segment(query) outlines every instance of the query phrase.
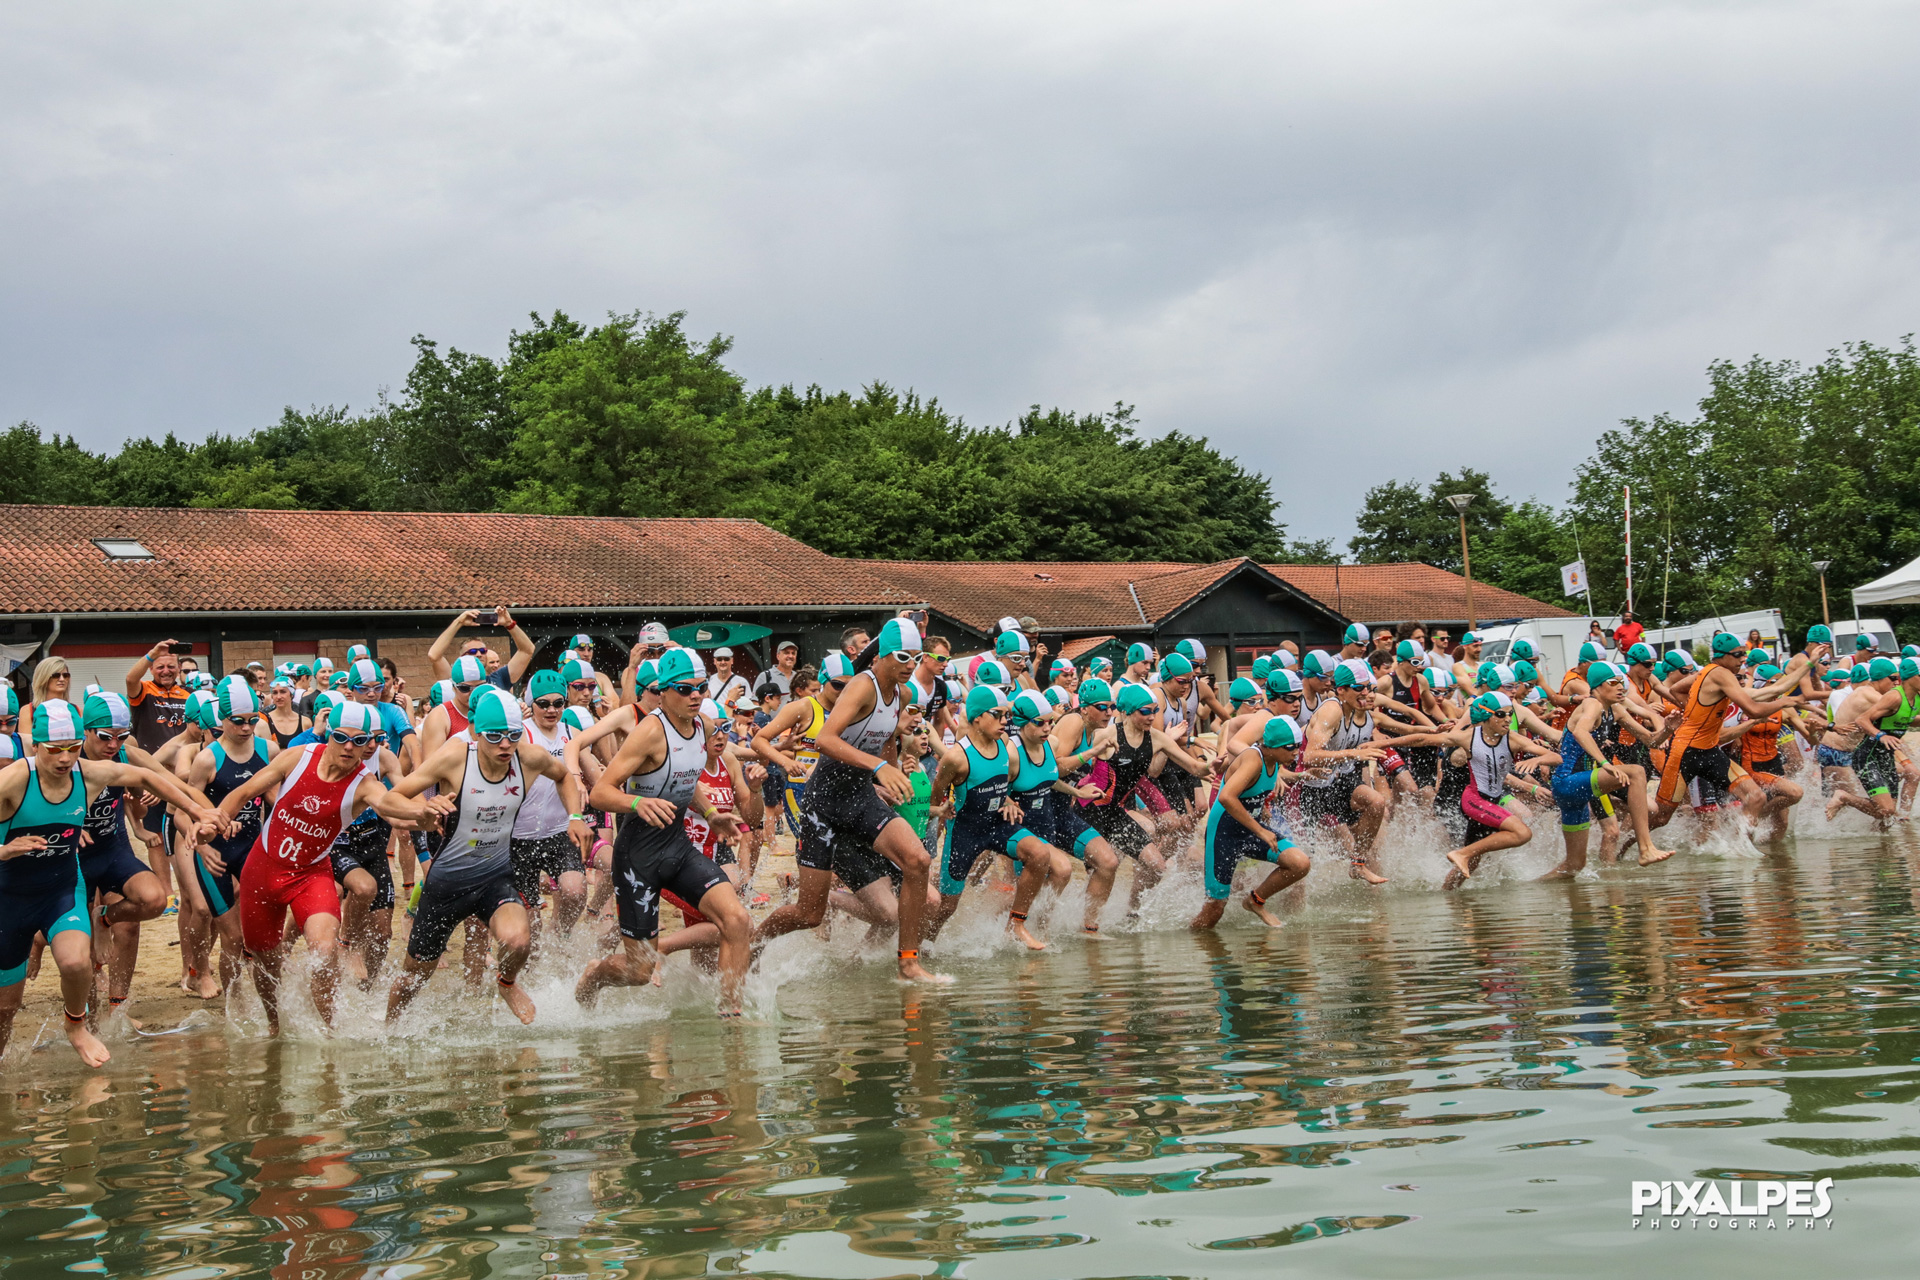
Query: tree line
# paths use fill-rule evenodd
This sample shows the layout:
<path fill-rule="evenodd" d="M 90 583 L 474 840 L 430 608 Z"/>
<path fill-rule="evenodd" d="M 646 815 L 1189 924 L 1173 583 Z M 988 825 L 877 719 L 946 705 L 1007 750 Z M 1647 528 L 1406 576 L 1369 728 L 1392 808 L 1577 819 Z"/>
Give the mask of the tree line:
<path fill-rule="evenodd" d="M 509 335 L 505 357 L 498 360 L 414 338 L 415 359 L 400 394 L 356 415 L 343 408 L 287 409 L 278 423 L 247 435 L 129 440 L 117 453 L 94 453 L 24 422 L 0 437 L 0 501 L 107 505 L 509 512 L 632 517 L 707 516 L 756 518 L 830 554 L 877 558 L 1210 561 L 1244 555 L 1267 561 L 1325 560 L 1330 545 L 1290 543 L 1268 480 L 1194 436 L 1171 432 L 1147 439 L 1128 405 L 1097 414 L 1035 407 L 1005 427 L 973 427 L 932 401 L 876 382 L 857 392 L 749 386 L 727 364 L 729 338 L 690 339 L 681 314 L 615 316 L 592 328 L 557 312 Z"/>
<path fill-rule="evenodd" d="M 1822 619 L 1818 562 L 1830 561 L 1825 580 L 1833 618 L 1851 617 L 1848 591 L 1920 556 L 1920 361 L 1910 337 L 1894 348 L 1852 343 L 1812 365 L 1758 358 L 1710 365 L 1707 391 L 1694 415 L 1629 419 L 1601 436 L 1591 456 L 1578 467 L 1569 500 L 1559 506 L 1503 498 L 1481 471 L 1444 472 L 1424 489 L 1412 482 L 1388 482 L 1369 491 L 1349 551 L 1360 561 L 1420 560 L 1459 570 L 1458 522 L 1443 496 L 1470 492 L 1469 543 L 1476 578 L 1580 610 L 1561 595 L 1559 567 L 1585 553 L 1596 611 L 1616 613 L 1626 600 L 1622 489 L 1631 485 L 1634 510 L 1634 599 L 1642 619 L 1688 621 L 1750 609 L 1778 607 L 1795 632 Z M 1902 625 L 1913 610 L 1868 610 Z"/>

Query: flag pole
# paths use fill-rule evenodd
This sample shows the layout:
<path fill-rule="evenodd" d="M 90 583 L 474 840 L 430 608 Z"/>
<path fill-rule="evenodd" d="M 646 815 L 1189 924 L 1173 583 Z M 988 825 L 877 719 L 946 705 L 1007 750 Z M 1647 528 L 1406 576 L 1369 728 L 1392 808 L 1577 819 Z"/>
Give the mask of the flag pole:
<path fill-rule="evenodd" d="M 1632 547 L 1631 542 L 1631 489 L 1629 484 L 1623 487 L 1624 509 L 1625 586 L 1626 603 L 1625 608 L 1628 613 L 1633 611 Z"/>
<path fill-rule="evenodd" d="M 1595 620 L 1591 595 L 1590 574 L 1586 570 L 1578 532 L 1577 518 L 1570 514 L 1569 519 L 1576 543 L 1576 556 L 1582 567 L 1583 588 L 1589 608 L 1589 621 Z"/>

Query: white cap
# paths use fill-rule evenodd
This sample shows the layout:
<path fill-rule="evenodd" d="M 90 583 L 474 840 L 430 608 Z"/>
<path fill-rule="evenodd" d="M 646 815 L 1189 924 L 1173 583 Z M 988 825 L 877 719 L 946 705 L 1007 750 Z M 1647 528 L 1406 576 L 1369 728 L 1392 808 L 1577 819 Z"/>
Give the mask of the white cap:
<path fill-rule="evenodd" d="M 715 700 L 709 697 L 702 700 L 700 711 L 701 715 L 716 720 L 722 720 L 726 718 L 726 713 Z"/>
<path fill-rule="evenodd" d="M 997 625 L 1000 632 L 1021 630 L 1019 619 L 1011 615 L 1000 619 Z"/>
<path fill-rule="evenodd" d="M 643 626 L 639 634 L 640 643 L 644 645 L 664 645 L 669 643 L 669 635 L 663 623 L 657 622 L 649 622 Z"/>
<path fill-rule="evenodd" d="M 734 656 L 733 651 L 730 647 L 723 646 L 713 650 L 712 652 L 714 659 L 731 658 Z"/>

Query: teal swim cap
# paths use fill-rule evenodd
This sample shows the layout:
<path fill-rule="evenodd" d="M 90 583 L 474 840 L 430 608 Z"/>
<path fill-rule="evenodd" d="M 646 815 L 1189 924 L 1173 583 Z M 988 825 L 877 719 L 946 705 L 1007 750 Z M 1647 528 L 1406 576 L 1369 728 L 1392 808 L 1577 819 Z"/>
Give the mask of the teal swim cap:
<path fill-rule="evenodd" d="M 1157 706 L 1154 694 L 1144 686 L 1137 684 L 1132 684 L 1121 688 L 1117 698 L 1117 706 L 1122 715 L 1130 715 Z"/>
<path fill-rule="evenodd" d="M 1490 692 L 1481 694 L 1472 701 L 1469 709 L 1471 723 L 1478 724 L 1485 722 L 1494 715 L 1506 709 L 1502 699 L 1497 693 Z"/>
<path fill-rule="evenodd" d="M 219 682 L 216 695 L 218 716 L 222 720 L 238 715 L 258 714 L 260 710 L 259 702 L 250 684 L 243 677 L 231 676 Z"/>
<path fill-rule="evenodd" d="M 1537 682 L 1540 677 L 1534 665 L 1529 661 L 1523 659 L 1513 664 L 1512 668 L 1516 683 L 1530 683 Z"/>
<path fill-rule="evenodd" d="M 1012 711 L 1012 723 L 1017 726 L 1022 726 L 1039 721 L 1053 714 L 1054 708 L 1041 694 L 1031 690 L 1023 690 L 1013 698 L 1010 704 Z"/>
<path fill-rule="evenodd" d="M 87 730 L 107 730 L 117 732 L 131 731 L 132 725 L 132 715 L 131 708 L 124 696 L 117 693 L 103 691 L 88 695 L 83 708 L 83 728 Z"/>
<path fill-rule="evenodd" d="M 670 649 L 659 658 L 657 664 L 657 682 L 663 688 L 676 684 L 683 684 L 697 679 L 692 656 L 687 649 Z M 563 679 L 567 674 L 563 669 Z"/>
<path fill-rule="evenodd" d="M 452 680 L 442 680 L 434 683 L 430 688 L 428 699 L 429 710 L 440 705 L 450 699 L 452 695 Z"/>
<path fill-rule="evenodd" d="M 1771 664 L 1763 664 L 1756 669 L 1755 674 L 1758 679 L 1763 682 L 1770 682 L 1778 678 L 1781 674 L 1781 668 Z"/>
<path fill-rule="evenodd" d="M 561 674 L 551 669 L 543 669 L 532 674 L 527 687 L 527 697 L 530 702 L 547 696 L 564 696 L 566 692 L 566 683 Z"/>
<path fill-rule="evenodd" d="M 1269 672 L 1266 685 L 1269 696 L 1296 696 L 1304 693 L 1304 682 L 1297 672 L 1280 667 Z"/>
<path fill-rule="evenodd" d="M 562 711 L 562 723 L 570 727 L 576 732 L 583 732 L 594 725 L 595 719 L 590 709 L 583 706 L 571 706 Z"/>
<path fill-rule="evenodd" d="M 985 684 L 1004 687 L 1012 682 L 1005 668 L 996 661 L 987 660 L 979 663 L 974 672 L 974 680 L 976 684 Z"/>
<path fill-rule="evenodd" d="M 484 700 L 483 704 L 476 708 L 471 722 L 476 733 L 521 731 L 525 728 L 520 706 L 513 699 L 495 696 Z"/>
<path fill-rule="evenodd" d="M 968 693 L 965 706 L 968 721 L 994 710 L 1007 707 L 1007 700 L 1000 690 L 990 685 L 978 684 Z"/>
<path fill-rule="evenodd" d="M 1250 670 L 1251 678 L 1257 682 L 1265 682 L 1272 668 L 1272 664 L 1269 658 L 1262 656 L 1252 662 Z"/>
<path fill-rule="evenodd" d="M 1636 665 L 1653 664 L 1656 660 L 1656 656 L 1650 646 L 1644 643 L 1637 643 L 1629 648 L 1625 656 L 1629 665 Z"/>
<path fill-rule="evenodd" d="M 1175 651 L 1197 667 L 1205 663 L 1207 654 L 1204 644 L 1196 639 L 1182 639 L 1175 647 Z"/>
<path fill-rule="evenodd" d="M 369 647 L 364 644 L 354 644 L 347 650 L 346 659 L 349 665 L 357 661 L 371 659 L 371 653 Z"/>
<path fill-rule="evenodd" d="M 1001 632 L 995 643 L 995 654 L 1002 657 L 1030 654 L 1032 645 L 1023 634 L 1015 631 Z"/>
<path fill-rule="evenodd" d="M 568 661 L 560 667 L 558 674 L 563 684 L 570 684 L 577 681 L 593 680 L 596 674 L 592 665 L 576 658 Z M 691 674 L 691 664 L 689 660 L 688 668 Z"/>
<path fill-rule="evenodd" d="M 1336 659 L 1322 650 L 1312 650 L 1302 660 L 1300 669 L 1307 678 L 1329 679 L 1336 665 Z"/>
<path fill-rule="evenodd" d="M 1234 680 L 1229 687 L 1228 693 L 1230 702 L 1235 709 L 1260 695 L 1259 685 L 1252 679 L 1245 677 L 1239 677 Z"/>
<path fill-rule="evenodd" d="M 1128 666 L 1150 661 L 1152 657 L 1152 651 L 1149 646 L 1144 643 L 1136 642 L 1127 649 L 1126 660 Z"/>
<path fill-rule="evenodd" d="M 658 670 L 656 662 L 652 660 L 644 660 L 635 667 L 635 696 L 657 688 L 658 680 Z"/>
<path fill-rule="evenodd" d="M 1869 666 L 1869 681 L 1875 681 L 1895 678 L 1898 670 L 1896 663 L 1891 659 L 1886 657 L 1875 657 Z"/>
<path fill-rule="evenodd" d="M 31 725 L 31 741 L 36 744 L 77 741 L 83 737 L 82 716 L 70 703 L 60 699 L 50 699 L 34 705 Z"/>
<path fill-rule="evenodd" d="M 1875 647 L 1876 642 L 1871 633 L 1863 631 L 1856 635 L 1855 646 L 1856 652 L 1869 650 Z"/>
<path fill-rule="evenodd" d="M 1899 666 L 1899 675 L 1902 680 L 1920 677 L 1920 659 L 1910 658 L 1901 658 Z"/>
<path fill-rule="evenodd" d="M 1598 644 L 1590 641 L 1582 644 L 1578 652 L 1578 664 L 1585 664 L 1602 660 L 1604 656 L 1604 649 Z"/>
<path fill-rule="evenodd" d="M 917 625 L 912 619 L 895 617 L 883 625 L 878 638 L 876 652 L 878 656 L 889 657 L 897 653 L 920 655 L 923 650 L 922 636 Z M 1030 646 L 1019 651 L 1029 652 Z M 1002 640 L 1007 635 L 1016 633 L 1003 633 Z M 1026 638 L 1019 637 L 1024 645 Z"/>
<path fill-rule="evenodd" d="M 830 652 L 823 660 L 820 669 L 820 678 L 824 681 L 851 679 L 855 674 L 852 662 L 842 651 Z"/>
<path fill-rule="evenodd" d="M 1097 677 L 1090 677 L 1081 683 L 1078 693 L 1081 706 L 1092 704 L 1112 702 L 1113 698 L 1112 690 L 1108 682 Z"/>
<path fill-rule="evenodd" d="M 1590 688 L 1597 688 L 1608 681 L 1624 678 L 1624 673 L 1610 662 L 1600 661 L 1592 663 L 1589 667 L 1586 679 Z"/>
<path fill-rule="evenodd" d="M 1417 660 L 1418 651 L 1411 639 L 1398 642 L 1395 647 L 1396 660 L 1412 662 Z"/>
<path fill-rule="evenodd" d="M 1297 723 L 1289 716 L 1277 715 L 1270 718 L 1262 728 L 1262 746 L 1266 749 L 1298 748 L 1303 739 L 1303 735 Z"/>
<path fill-rule="evenodd" d="M 484 664 L 478 656 L 467 655 L 455 660 L 451 667 L 450 678 L 454 684 L 478 684 L 486 679 L 487 674 Z"/>
<path fill-rule="evenodd" d="M 1833 636 L 1829 627 L 1825 625 L 1816 625 L 1808 629 L 1806 640 L 1807 645 L 1822 644 L 1832 644 Z"/>
<path fill-rule="evenodd" d="M 1339 663 L 1332 671 L 1332 682 L 1335 688 L 1371 688 L 1374 683 L 1370 672 L 1365 665 L 1357 660 L 1347 660 Z"/>
<path fill-rule="evenodd" d="M 1444 668 L 1436 667 L 1428 667 L 1422 674 L 1430 690 L 1436 691 L 1450 690 L 1456 687 L 1457 682 L 1452 672 Z"/>
<path fill-rule="evenodd" d="M 1050 685 L 1042 692 L 1049 703 L 1056 709 L 1064 709 L 1072 695 L 1061 685 Z"/>
<path fill-rule="evenodd" d="M 1163 681 L 1191 676 L 1194 669 L 1190 659 L 1178 652 L 1167 655 L 1160 664 L 1160 674 Z"/>
<path fill-rule="evenodd" d="M 1508 656 L 1516 661 L 1523 660 L 1531 662 L 1537 659 L 1538 653 L 1534 645 L 1524 638 L 1513 640 L 1508 652 Z"/>
<path fill-rule="evenodd" d="M 1353 623 L 1348 626 L 1343 634 L 1343 643 L 1347 644 L 1366 645 L 1369 640 L 1369 633 L 1365 624 Z"/>
<path fill-rule="evenodd" d="M 1743 644 L 1739 638 L 1728 632 L 1718 632 L 1713 636 L 1710 650 L 1714 658 L 1718 659 L 1739 652 Z"/>

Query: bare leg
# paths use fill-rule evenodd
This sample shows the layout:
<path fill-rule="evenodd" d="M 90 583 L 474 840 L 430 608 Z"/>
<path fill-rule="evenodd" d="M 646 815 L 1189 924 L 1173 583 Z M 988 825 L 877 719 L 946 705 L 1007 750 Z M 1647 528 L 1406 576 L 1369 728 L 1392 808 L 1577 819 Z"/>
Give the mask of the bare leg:
<path fill-rule="evenodd" d="M 649 980 L 657 962 L 657 957 L 652 948 L 639 940 L 623 937 L 616 952 L 589 965 L 576 986 L 576 999 L 583 1007 L 592 1007 L 600 991 L 608 987 L 643 985 Z"/>
<path fill-rule="evenodd" d="M 874 849 L 902 869 L 903 878 L 899 896 L 898 970 L 900 978 L 912 981 L 951 982 L 951 977 L 933 975 L 919 963 L 919 950 L 927 904 L 931 859 L 909 822 L 896 817 L 883 828 L 874 842 Z"/>
<path fill-rule="evenodd" d="M 1481 858 L 1489 853 L 1522 846 L 1531 840 L 1531 830 L 1519 817 L 1510 815 L 1502 822 L 1500 827 L 1488 835 L 1446 855 L 1453 868 L 1443 883 L 1445 889 L 1457 889 L 1472 873 Z"/>
<path fill-rule="evenodd" d="M 1096 838 L 1088 843 L 1084 851 L 1088 873 L 1087 900 L 1083 921 L 1083 933 L 1098 937 L 1100 917 L 1110 896 L 1117 872 L 1118 856 L 1105 838 Z"/>
<path fill-rule="evenodd" d="M 75 929 L 68 929 L 54 935 L 48 946 L 60 974 L 67 1038 L 86 1065 L 95 1068 L 102 1066 L 110 1059 L 110 1052 L 86 1025 L 88 999 L 93 983 L 92 941 L 89 934 Z M 11 990 L 18 991 L 22 988 L 17 983 Z"/>
<path fill-rule="evenodd" d="M 303 933 L 313 958 L 312 997 L 324 1025 L 330 1029 L 333 1022 L 340 968 L 339 919 L 331 914 L 318 913 L 307 918 Z"/>
<path fill-rule="evenodd" d="M 1589 835 L 1589 828 L 1569 829 L 1563 827 L 1563 837 L 1566 848 L 1565 856 L 1557 866 L 1539 879 L 1548 881 L 1570 879 L 1585 868 Z"/>
<path fill-rule="evenodd" d="M 721 933 L 719 959 L 721 986 L 720 1012 L 722 1017 L 737 1016 L 741 1009 L 744 975 L 751 957 L 753 930 L 752 921 L 731 883 L 721 883 L 708 890 L 697 905 L 698 911 L 717 927 Z"/>
<path fill-rule="evenodd" d="M 799 898 L 797 903 L 781 906 L 770 913 L 759 923 L 755 939 L 762 945 L 772 939 L 797 930 L 817 928 L 824 916 L 833 879 L 832 872 L 802 866 L 799 870 Z"/>
<path fill-rule="evenodd" d="M 1275 869 L 1269 873 L 1258 888 L 1250 892 L 1243 906 L 1269 927 L 1278 928 L 1283 924 L 1268 908 L 1267 904 L 1270 899 L 1305 878 L 1311 869 L 1310 858 L 1299 848 L 1291 848 L 1277 852 Z"/>
<path fill-rule="evenodd" d="M 1017 846 L 1022 859 L 1021 869 L 1009 915 L 1009 927 L 1015 938 L 1032 950 L 1045 949 L 1046 943 L 1033 935 L 1027 924 L 1028 914 L 1041 889 L 1045 887 L 1052 869 L 1056 849 L 1035 837 L 1028 837 Z"/>
<path fill-rule="evenodd" d="M 503 1000 L 523 1025 L 532 1024 L 536 1014 L 535 1003 L 516 982 L 531 952 L 531 932 L 526 908 L 518 902 L 510 902 L 495 909 L 489 921 L 489 930 L 499 945 L 496 982 Z"/>

